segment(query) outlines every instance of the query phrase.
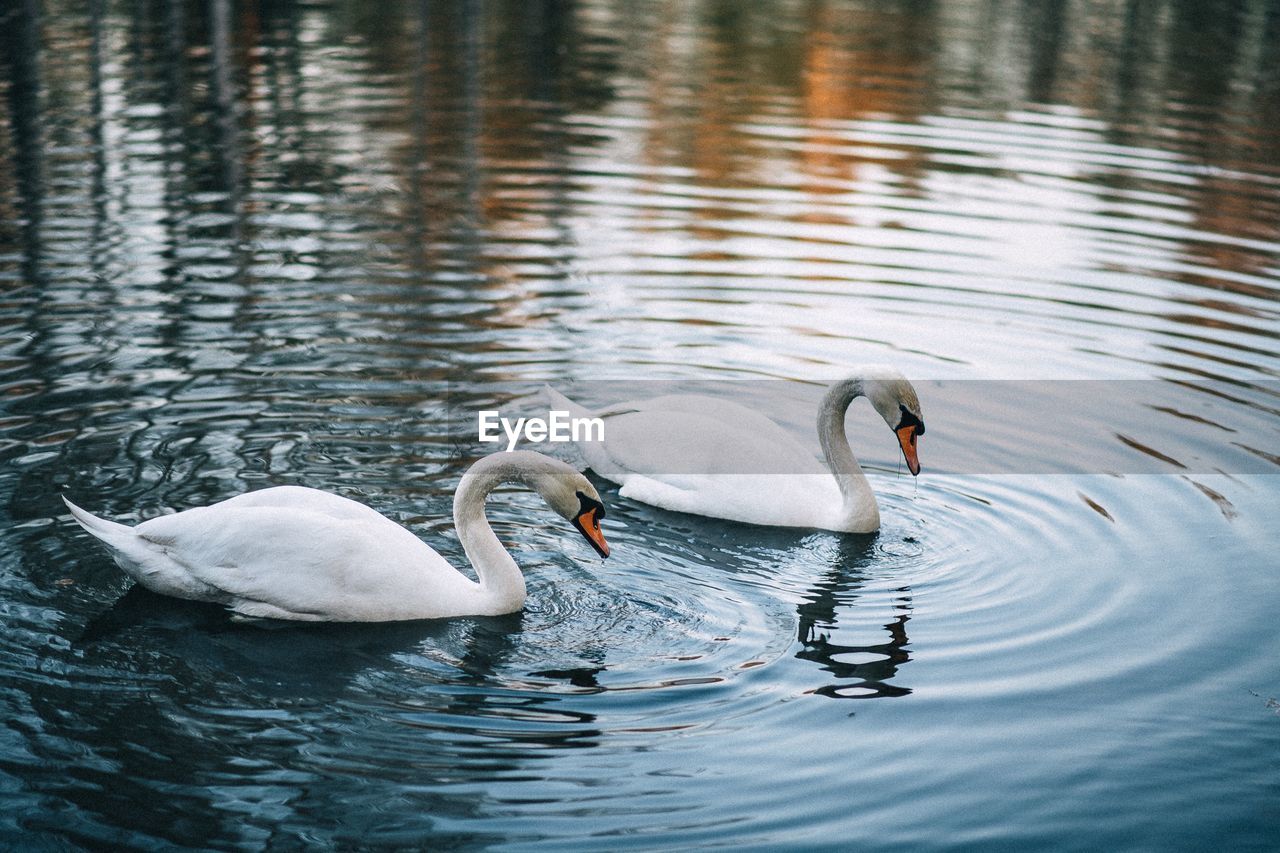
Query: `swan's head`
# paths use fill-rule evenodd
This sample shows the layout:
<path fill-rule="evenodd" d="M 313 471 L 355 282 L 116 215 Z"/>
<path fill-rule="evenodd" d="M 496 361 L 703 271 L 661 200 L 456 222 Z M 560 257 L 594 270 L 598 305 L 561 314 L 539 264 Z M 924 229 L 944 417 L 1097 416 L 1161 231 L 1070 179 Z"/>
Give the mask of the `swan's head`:
<path fill-rule="evenodd" d="M 455 494 L 454 513 L 459 531 L 463 526 L 463 517 L 468 513 L 483 512 L 484 499 L 501 483 L 518 483 L 535 490 L 553 510 L 571 522 L 601 556 L 607 557 L 610 550 L 599 525 L 606 513 L 597 490 L 579 471 L 562 461 L 528 449 L 489 454 L 475 462 L 464 475 Z"/>
<path fill-rule="evenodd" d="M 864 375 L 862 382 L 863 392 L 878 412 L 895 433 L 912 476 L 920 474 L 920 465 L 917 453 L 917 440 L 925 431 L 921 407 L 915 390 L 908 380 L 894 369 L 882 368 Z"/>
<path fill-rule="evenodd" d="M 605 516 L 605 508 L 596 489 L 585 476 L 566 463 L 544 457 L 551 465 L 530 479 L 529 485 L 537 491 L 551 508 L 573 525 L 602 557 L 609 557 L 610 548 L 601 531 L 600 522 Z"/>

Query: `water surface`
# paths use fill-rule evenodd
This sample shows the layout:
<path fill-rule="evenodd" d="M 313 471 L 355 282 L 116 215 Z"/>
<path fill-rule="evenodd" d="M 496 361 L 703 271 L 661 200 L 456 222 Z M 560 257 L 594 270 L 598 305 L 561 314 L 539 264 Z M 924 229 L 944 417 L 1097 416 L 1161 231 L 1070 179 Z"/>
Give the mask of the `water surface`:
<path fill-rule="evenodd" d="M 613 848 L 734 847 L 1272 847 L 1280 843 L 1278 502 L 1280 377 L 1280 6 L 1264 0 L 572 3 L 215 3 L 27 0 L 0 11 L 0 705 L 0 846 Z M 134 589 L 66 515 L 58 495 L 129 522 L 286 482 L 325 488 L 370 504 L 460 560 L 448 515 L 454 484 L 477 453 L 458 412 L 501 404 L 542 383 L 585 386 L 598 403 L 653 382 L 737 388 L 818 450 L 806 401 L 858 363 L 891 363 L 917 381 L 929 426 L 917 482 L 898 470 L 892 438 L 860 404 L 848 424 L 882 504 L 878 537 L 753 528 L 657 511 L 603 488 L 613 557 L 602 562 L 528 492 L 498 494 L 489 513 L 528 574 L 529 605 L 513 617 L 375 626 L 254 626 Z"/>

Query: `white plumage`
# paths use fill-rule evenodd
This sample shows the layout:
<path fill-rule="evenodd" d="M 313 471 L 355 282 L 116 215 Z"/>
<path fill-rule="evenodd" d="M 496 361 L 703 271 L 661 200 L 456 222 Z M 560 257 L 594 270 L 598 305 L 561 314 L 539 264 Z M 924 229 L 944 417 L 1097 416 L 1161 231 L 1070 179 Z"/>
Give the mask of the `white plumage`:
<path fill-rule="evenodd" d="M 917 394 L 907 380 L 891 368 L 868 367 L 854 377 L 831 386 L 818 409 L 818 429 L 826 466 L 784 429 L 760 413 L 728 400 L 696 395 L 669 395 L 611 405 L 592 412 L 547 387 L 552 408 L 570 411 L 575 417 L 597 417 L 605 420 L 604 441 L 578 441 L 577 448 L 586 464 L 600 475 L 620 485 L 622 496 L 670 510 L 769 526 L 804 527 L 864 533 L 879 529 L 879 512 L 873 491 L 850 449 L 844 429 L 844 415 L 853 399 L 865 395 L 898 436 L 914 474 L 919 470 L 915 455 L 916 439 L 924 430 Z"/>
<path fill-rule="evenodd" d="M 118 566 L 144 586 L 161 594 L 223 604 L 240 616 L 319 621 L 385 621 L 506 613 L 521 609 L 526 595 L 523 575 L 490 528 L 483 511 L 485 496 L 502 482 L 520 482 L 538 491 L 552 508 L 574 523 L 603 555 L 608 551 L 598 527 L 603 511 L 598 494 L 586 478 L 566 464 L 527 450 L 485 457 L 465 474 L 455 495 L 454 518 L 465 551 L 477 573 L 478 581 L 466 577 L 411 532 L 360 503 L 315 489 L 287 485 L 244 494 L 213 505 L 158 517 L 131 527 L 94 516 L 64 499 L 77 522 L 108 546 Z"/>

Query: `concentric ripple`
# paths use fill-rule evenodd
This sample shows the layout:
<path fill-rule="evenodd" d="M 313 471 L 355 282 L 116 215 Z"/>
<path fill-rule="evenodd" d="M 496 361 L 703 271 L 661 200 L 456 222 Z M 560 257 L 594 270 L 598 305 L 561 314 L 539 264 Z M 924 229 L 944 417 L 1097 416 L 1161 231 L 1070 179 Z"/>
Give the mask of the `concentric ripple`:
<path fill-rule="evenodd" d="M 1273 4 L 1228 2 L 934 3 L 514 3 L 266 4 L 44 0 L 0 10 L 0 707 L 0 847 L 516 849 L 1274 847 L 1277 670 L 1277 280 L 1280 276 L 1277 15 Z M 604 562 L 534 496 L 514 488 L 492 496 L 488 512 L 528 577 L 527 607 L 511 617 L 386 625 L 252 625 L 136 590 L 66 515 L 58 495 L 130 523 L 279 483 L 318 486 L 370 504 L 463 564 L 449 510 L 465 463 L 492 449 L 472 440 L 475 411 L 517 404 L 524 389 L 589 382 L 598 403 L 715 382 L 728 398 L 764 410 L 819 455 L 812 412 L 821 386 L 868 362 L 893 364 L 916 381 L 928 425 L 919 480 L 898 469 L 896 444 L 865 405 L 850 410 L 848 433 L 880 499 L 883 528 L 874 538 L 751 527 L 654 510 L 601 486 L 613 555 Z M 1112 385 L 1078 411 L 1035 384 L 1049 377 Z M 944 392 L 962 380 L 1027 380 L 1011 403 Z M 1169 393 L 1129 395 L 1118 379 L 1148 382 Z"/>

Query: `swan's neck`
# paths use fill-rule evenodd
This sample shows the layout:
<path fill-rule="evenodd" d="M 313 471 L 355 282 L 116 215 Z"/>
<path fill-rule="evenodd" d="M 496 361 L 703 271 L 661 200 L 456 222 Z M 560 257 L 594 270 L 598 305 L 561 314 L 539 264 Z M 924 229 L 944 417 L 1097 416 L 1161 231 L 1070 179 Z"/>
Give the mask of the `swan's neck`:
<path fill-rule="evenodd" d="M 467 557 L 475 571 L 487 612 L 502 613 L 519 609 L 525 600 L 526 588 L 523 575 L 516 563 L 493 531 L 485 514 L 485 500 L 492 491 L 504 482 L 524 482 L 523 472 L 503 459 L 503 454 L 495 454 L 473 465 L 463 477 L 455 493 L 454 506 L 455 527 Z"/>
<path fill-rule="evenodd" d="M 820 406 L 818 418 L 818 433 L 826 462 L 837 482 L 843 498 L 841 513 L 842 527 L 852 530 L 872 531 L 879 527 L 879 514 L 874 495 L 864 474 L 850 447 L 845 430 L 845 418 L 847 410 L 853 400 L 864 394 L 863 382 L 859 377 L 835 383 L 828 390 Z"/>

